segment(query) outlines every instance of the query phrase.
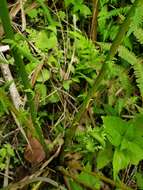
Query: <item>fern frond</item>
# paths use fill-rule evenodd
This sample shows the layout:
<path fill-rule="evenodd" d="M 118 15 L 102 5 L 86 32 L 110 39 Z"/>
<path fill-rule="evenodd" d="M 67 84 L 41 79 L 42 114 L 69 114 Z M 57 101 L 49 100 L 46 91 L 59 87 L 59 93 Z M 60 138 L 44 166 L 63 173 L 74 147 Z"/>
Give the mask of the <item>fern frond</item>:
<path fill-rule="evenodd" d="M 128 32 L 129 35 L 133 32 L 137 30 L 138 28 L 142 27 L 143 21 L 143 3 L 139 3 L 134 15 L 133 19 L 132 17 L 132 22 L 130 26 L 130 28 Z"/>
<path fill-rule="evenodd" d="M 110 50 L 111 44 L 112 43 L 102 42 L 97 42 L 97 45 L 100 45 L 98 46 L 102 49 L 100 50 L 109 51 Z"/>
<path fill-rule="evenodd" d="M 108 19 L 114 16 L 118 16 L 124 14 L 125 14 L 129 11 L 130 7 L 131 6 L 125 6 L 127 7 L 118 8 L 111 10 L 106 17 L 106 19 Z"/>
<path fill-rule="evenodd" d="M 143 29 L 141 28 L 136 28 L 133 33 L 136 38 L 140 44 L 143 44 Z"/>
<path fill-rule="evenodd" d="M 130 96 L 132 92 L 133 88 L 133 87 L 130 80 L 128 73 L 128 71 L 125 71 L 127 70 L 121 67 L 119 67 L 119 72 L 120 70 L 119 74 L 118 74 L 121 85 L 125 91 L 127 96 Z"/>
<path fill-rule="evenodd" d="M 115 64 L 113 63 L 110 67 L 111 80 L 115 78 L 117 78 L 116 82 L 112 84 L 114 85 L 116 90 L 119 88 L 117 86 L 120 86 L 119 89 L 121 86 L 124 91 L 126 96 L 129 97 L 131 94 L 133 90 L 133 85 L 132 87 L 131 81 L 128 74 L 128 70 L 122 66 L 117 64 Z M 119 82 L 119 85 L 118 84 Z"/>
<path fill-rule="evenodd" d="M 132 52 L 131 52 L 126 48 L 122 46 L 120 46 L 119 51 L 119 56 L 125 60 L 132 65 L 133 69 L 134 69 L 134 73 L 136 78 L 137 85 L 140 91 L 141 96 L 143 97 L 143 67 L 142 62 L 143 60 L 136 57 L 136 55 Z"/>
<path fill-rule="evenodd" d="M 143 96 L 143 68 L 142 61 L 141 58 L 135 66 L 134 65 L 134 70 L 136 78 L 137 86 L 139 87 L 142 98 Z"/>
<path fill-rule="evenodd" d="M 135 12 L 135 14 L 133 18 L 133 23 L 136 27 L 140 27 L 142 25 L 143 21 L 143 3 L 141 4 L 139 4 Z"/>
<path fill-rule="evenodd" d="M 130 51 L 125 47 L 123 46 L 121 46 L 118 48 L 119 56 L 125 60 L 132 65 L 135 65 L 138 61 L 138 59 L 134 53 Z"/>

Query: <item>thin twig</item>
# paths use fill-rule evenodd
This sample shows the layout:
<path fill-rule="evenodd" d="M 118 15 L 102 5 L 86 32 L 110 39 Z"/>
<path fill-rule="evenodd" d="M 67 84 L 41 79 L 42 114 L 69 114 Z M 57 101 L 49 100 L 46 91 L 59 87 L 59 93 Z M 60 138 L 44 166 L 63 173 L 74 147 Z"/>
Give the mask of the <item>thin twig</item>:
<path fill-rule="evenodd" d="M 25 31 L 26 27 L 26 19 L 24 10 L 24 6 L 25 0 L 23 3 L 23 0 L 20 0 L 20 5 L 21 13 L 22 27 L 22 31 Z"/>

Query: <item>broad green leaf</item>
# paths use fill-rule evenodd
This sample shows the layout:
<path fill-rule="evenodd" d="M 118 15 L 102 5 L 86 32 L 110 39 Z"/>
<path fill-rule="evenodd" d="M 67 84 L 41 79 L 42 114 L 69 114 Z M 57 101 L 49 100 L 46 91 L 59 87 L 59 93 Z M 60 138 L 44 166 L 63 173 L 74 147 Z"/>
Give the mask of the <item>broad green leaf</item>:
<path fill-rule="evenodd" d="M 74 77 L 73 79 L 72 77 L 72 81 L 78 83 L 80 83 L 80 81 L 78 77 Z"/>
<path fill-rule="evenodd" d="M 65 4 L 66 8 L 67 7 L 71 4 L 75 7 L 76 7 L 82 4 L 83 2 L 83 0 L 77 0 L 79 1 L 73 0 L 64 0 Z"/>
<path fill-rule="evenodd" d="M 107 117 L 103 117 L 103 121 L 105 129 L 106 134 L 107 132 L 107 137 L 109 141 L 110 141 L 112 145 L 117 146 L 119 146 L 122 140 L 124 134 L 127 129 L 127 122 L 123 121 L 121 118 L 112 116 L 105 116 Z"/>
<path fill-rule="evenodd" d="M 47 95 L 47 89 L 45 85 L 41 83 L 39 83 L 35 85 L 35 89 L 38 94 L 40 95 L 40 99 L 42 104 L 45 104 L 45 100 Z"/>
<path fill-rule="evenodd" d="M 84 5 L 80 5 L 79 10 L 81 15 L 85 16 L 85 17 L 89 15 L 91 15 L 91 11 L 87 6 L 83 4 Z"/>
<path fill-rule="evenodd" d="M 127 152 L 120 151 L 119 149 L 116 149 L 114 153 L 113 160 L 113 172 L 114 180 L 117 179 L 118 173 L 120 170 L 126 168 L 128 165 L 130 160 L 128 155 Z"/>
<path fill-rule="evenodd" d="M 94 187 L 92 188 L 100 189 L 101 183 L 100 185 L 100 180 L 94 176 L 90 175 L 89 174 L 85 172 L 81 172 L 79 176 L 78 175 L 78 179 L 79 179 L 88 185 Z"/>
<path fill-rule="evenodd" d="M 48 49 L 52 49 L 56 47 L 57 45 L 57 38 L 55 34 L 53 33 L 52 32 L 48 41 L 47 47 Z"/>
<path fill-rule="evenodd" d="M 84 78 L 91 86 L 93 83 L 93 79 L 92 79 L 88 77 L 82 73 L 79 73 L 80 75 L 79 79 L 80 78 Z"/>
<path fill-rule="evenodd" d="M 63 82 L 63 86 L 65 90 L 69 90 L 70 86 L 70 84 L 73 82 L 70 80 L 66 80 L 64 81 Z"/>
<path fill-rule="evenodd" d="M 65 5 L 67 8 L 70 4 L 74 4 L 74 1 L 72 0 L 64 0 Z"/>
<path fill-rule="evenodd" d="M 52 25 L 51 25 L 46 28 L 54 33 L 51 33 L 51 35 L 55 35 L 53 34 L 57 35 L 57 30 L 56 26 Z"/>
<path fill-rule="evenodd" d="M 40 64 L 37 62 L 31 62 L 25 66 L 26 70 L 28 74 L 32 74 L 30 73 Z"/>
<path fill-rule="evenodd" d="M 60 99 L 58 94 L 56 93 L 58 92 L 56 92 L 52 94 L 48 97 L 48 101 L 51 103 L 55 103 L 59 102 Z"/>
<path fill-rule="evenodd" d="M 134 142 L 128 142 L 127 146 L 129 146 L 127 148 L 128 154 L 130 161 L 131 164 L 137 165 L 139 162 L 139 161 L 143 159 L 143 149 L 138 145 Z"/>
<path fill-rule="evenodd" d="M 139 114 L 132 120 L 131 121 L 135 127 L 136 132 L 139 136 L 143 136 L 143 114 Z"/>
<path fill-rule="evenodd" d="M 101 184 L 99 179 L 94 176 L 91 175 L 84 171 L 83 171 L 79 174 L 78 179 L 82 181 L 88 185 L 91 186 L 96 189 L 100 189 Z M 89 171 L 90 173 L 91 169 L 91 166 L 88 162 L 86 166 L 85 165 L 85 170 Z"/>
<path fill-rule="evenodd" d="M 143 189 L 143 175 L 141 173 L 137 172 L 135 176 L 136 178 L 137 184 L 139 189 Z"/>
<path fill-rule="evenodd" d="M 28 16 L 32 19 L 36 18 L 38 14 L 38 11 L 36 9 L 32 9 L 33 10 L 29 10 L 27 13 Z"/>
<path fill-rule="evenodd" d="M 43 50 L 47 49 L 48 47 L 49 39 L 47 33 L 44 31 L 43 31 L 39 32 L 39 34 L 37 36 L 37 41 L 35 41 L 36 46 L 40 49 Z"/>
<path fill-rule="evenodd" d="M 70 188 L 73 190 L 84 190 L 80 185 L 72 180 L 69 180 Z"/>
<path fill-rule="evenodd" d="M 53 33 L 52 32 L 49 38 L 48 35 L 46 32 L 47 31 L 41 31 L 37 36 L 37 40 L 35 42 L 36 45 L 39 49 L 44 50 L 49 49 L 47 50 L 54 48 L 55 48 L 55 47 L 57 44 L 57 39 L 55 34 Z"/>
<path fill-rule="evenodd" d="M 141 136 L 135 135 L 134 139 L 134 143 L 135 141 L 137 145 L 138 144 L 140 147 L 141 148 L 143 149 L 143 136 Z"/>
<path fill-rule="evenodd" d="M 112 161 L 113 155 L 112 146 L 108 144 L 106 148 L 104 150 L 100 150 L 98 154 L 97 158 L 96 162 L 97 160 L 97 168 L 100 169 L 104 167 L 110 162 Z"/>
<path fill-rule="evenodd" d="M 126 131 L 124 135 L 124 138 L 128 140 L 129 141 L 135 140 L 134 139 L 136 133 L 136 130 L 133 124 L 132 123 L 128 123 L 128 126 Z"/>
<path fill-rule="evenodd" d="M 50 71 L 46 69 L 42 69 L 37 78 L 37 81 L 40 82 L 44 82 L 48 80 L 49 80 L 50 76 Z"/>

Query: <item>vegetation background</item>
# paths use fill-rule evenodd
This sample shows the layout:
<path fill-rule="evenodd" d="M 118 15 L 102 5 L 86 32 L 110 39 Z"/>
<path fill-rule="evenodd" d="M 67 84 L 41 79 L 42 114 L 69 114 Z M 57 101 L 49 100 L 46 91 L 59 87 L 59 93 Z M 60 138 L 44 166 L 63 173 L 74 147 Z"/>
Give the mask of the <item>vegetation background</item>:
<path fill-rule="evenodd" d="M 0 188 L 14 190 L 18 189 L 47 190 L 108 190 L 113 189 L 120 190 L 143 189 L 143 107 L 143 4 L 143 0 L 77 0 L 7 0 L 0 0 L 0 66 L 1 70 L 0 77 L 0 150 Z"/>

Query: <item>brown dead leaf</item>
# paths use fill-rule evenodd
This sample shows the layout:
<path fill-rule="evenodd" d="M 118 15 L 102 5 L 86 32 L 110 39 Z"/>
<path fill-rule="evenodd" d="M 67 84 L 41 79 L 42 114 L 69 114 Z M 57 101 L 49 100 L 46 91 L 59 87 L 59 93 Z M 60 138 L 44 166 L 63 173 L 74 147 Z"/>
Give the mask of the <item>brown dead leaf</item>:
<path fill-rule="evenodd" d="M 27 145 L 25 149 L 24 156 L 25 160 L 26 160 L 32 164 L 33 165 L 37 164 L 41 162 L 45 159 L 46 155 L 42 146 L 36 138 L 32 137 L 30 138 L 29 139 L 29 143 L 30 145 Z M 31 145 L 31 147 L 29 146 Z M 32 151 L 31 149 L 32 147 Z"/>

